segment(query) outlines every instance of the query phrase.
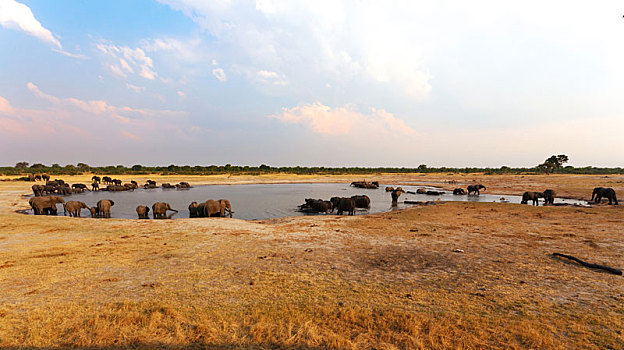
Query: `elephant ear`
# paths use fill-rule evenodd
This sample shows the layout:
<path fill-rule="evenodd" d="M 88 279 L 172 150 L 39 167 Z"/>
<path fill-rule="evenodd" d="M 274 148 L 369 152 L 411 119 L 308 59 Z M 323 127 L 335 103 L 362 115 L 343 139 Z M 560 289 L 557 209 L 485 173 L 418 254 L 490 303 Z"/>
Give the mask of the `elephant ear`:
<path fill-rule="evenodd" d="M 145 209 L 146 207 L 146 213 L 149 213 L 150 212 L 150 208 L 146 206 Z"/>
<path fill-rule="evenodd" d="M 109 200 L 111 206 L 115 205 L 114 204 L 114 201 L 113 200 Z"/>

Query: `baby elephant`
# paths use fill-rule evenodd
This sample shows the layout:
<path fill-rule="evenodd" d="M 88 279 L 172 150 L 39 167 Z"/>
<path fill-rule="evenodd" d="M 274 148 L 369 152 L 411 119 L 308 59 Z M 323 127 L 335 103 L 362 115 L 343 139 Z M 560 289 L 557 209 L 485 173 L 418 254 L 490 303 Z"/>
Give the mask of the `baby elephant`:
<path fill-rule="evenodd" d="M 136 210 L 139 219 L 149 219 L 148 212 L 149 214 L 150 209 L 149 207 L 142 205 L 138 205 L 140 206 L 137 206 Z"/>
<path fill-rule="evenodd" d="M 152 208 L 153 218 L 156 219 L 163 219 L 167 218 L 166 212 L 169 210 L 170 211 L 179 212 L 176 210 L 171 208 L 171 206 L 167 203 L 162 202 L 158 202 L 153 204 Z"/>
<path fill-rule="evenodd" d="M 89 208 L 84 202 L 76 201 L 67 201 L 64 205 L 64 211 L 66 215 L 68 212 L 70 217 L 80 217 L 82 207 L 83 208 L 89 210 Z"/>

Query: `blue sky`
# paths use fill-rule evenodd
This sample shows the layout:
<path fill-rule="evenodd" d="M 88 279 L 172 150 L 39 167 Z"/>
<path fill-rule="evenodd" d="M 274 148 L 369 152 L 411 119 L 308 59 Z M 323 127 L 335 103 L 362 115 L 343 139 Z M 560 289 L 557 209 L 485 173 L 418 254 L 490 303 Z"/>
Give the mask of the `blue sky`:
<path fill-rule="evenodd" d="M 584 1 L 511 3 L 483 0 L 468 3 L 463 1 L 209 1 L 187 0 L 136 1 L 0 1 L 0 163 L 8 166 L 20 161 L 68 164 L 212 164 L 354 166 L 514 166 L 534 166 L 552 154 L 568 154 L 572 165 L 624 166 L 624 154 L 620 147 L 624 108 L 620 101 L 624 91 L 623 4 L 615 0 L 591 4 Z"/>

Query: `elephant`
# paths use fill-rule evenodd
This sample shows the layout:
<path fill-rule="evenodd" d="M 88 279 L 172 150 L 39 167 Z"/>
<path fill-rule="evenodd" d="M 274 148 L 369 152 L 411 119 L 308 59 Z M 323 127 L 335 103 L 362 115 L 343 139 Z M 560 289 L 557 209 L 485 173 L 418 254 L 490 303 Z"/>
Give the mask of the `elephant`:
<path fill-rule="evenodd" d="M 427 190 L 423 188 L 418 188 L 416 192 L 418 194 L 426 194 L 427 192 Z"/>
<path fill-rule="evenodd" d="M 137 188 L 137 186 L 131 183 L 125 183 L 127 184 L 123 184 L 123 186 L 121 186 L 125 189 L 123 190 L 127 190 L 132 191 Z"/>
<path fill-rule="evenodd" d="M 171 183 L 164 183 L 160 186 L 164 189 L 170 189 L 175 188 L 175 186 L 170 184 Z"/>
<path fill-rule="evenodd" d="M 45 186 L 41 185 L 33 185 L 32 187 L 33 193 L 35 197 L 39 197 L 42 196 L 45 189 Z"/>
<path fill-rule="evenodd" d="M 395 189 L 396 191 L 405 192 L 402 188 L 403 187 L 398 187 Z"/>
<path fill-rule="evenodd" d="M 188 207 L 189 213 L 189 217 L 192 218 L 196 217 L 200 217 L 199 208 L 198 203 L 194 201 L 195 202 L 190 203 Z"/>
<path fill-rule="evenodd" d="M 35 215 L 39 215 L 48 214 L 56 215 L 57 211 L 56 205 L 65 203 L 65 201 L 62 197 L 56 196 L 47 196 L 43 197 L 36 197 L 30 198 L 29 203 Z"/>
<path fill-rule="evenodd" d="M 221 207 L 222 212 L 222 216 L 229 214 L 229 217 L 232 218 L 232 214 L 233 214 L 231 207 L 230 201 L 226 199 L 219 199 L 218 201 Z"/>
<path fill-rule="evenodd" d="M 68 184 L 64 184 L 57 189 L 58 193 L 62 195 L 70 195 L 73 193 L 71 188 Z"/>
<path fill-rule="evenodd" d="M 40 174 L 36 174 L 35 177 L 35 181 L 41 181 L 42 179 L 41 175 Z"/>
<path fill-rule="evenodd" d="M 332 202 L 330 201 L 325 201 L 321 199 L 314 199 L 306 198 L 305 200 L 305 204 L 301 205 L 299 209 L 311 209 L 316 212 L 323 213 L 328 213 L 333 211 L 334 206 Z"/>
<path fill-rule="evenodd" d="M 486 187 L 480 184 L 476 185 L 470 185 L 467 187 L 467 191 L 468 195 L 469 195 L 474 192 L 474 194 L 479 195 L 480 195 L 480 189 L 486 190 Z"/>
<path fill-rule="evenodd" d="M 393 187 L 389 187 L 389 186 L 385 188 L 386 193 L 387 192 L 391 192 L 395 190 L 394 189 Z"/>
<path fill-rule="evenodd" d="M 592 198 L 591 200 L 594 201 L 595 199 L 595 203 L 600 203 L 602 197 L 606 197 L 609 201 L 609 205 L 613 204 L 617 205 L 619 204 L 617 200 L 615 191 L 611 188 L 607 188 L 599 187 L 593 189 Z"/>
<path fill-rule="evenodd" d="M 528 204 L 528 200 L 532 200 L 532 204 L 537 206 L 538 204 L 539 206 L 538 200 L 539 198 L 543 198 L 544 194 L 541 192 L 530 192 L 528 191 L 523 193 L 522 198 L 521 204 Z"/>
<path fill-rule="evenodd" d="M 151 180 L 147 180 L 146 183 L 152 185 L 156 186 L 156 181 Z"/>
<path fill-rule="evenodd" d="M 114 201 L 106 199 L 104 199 L 97 202 L 97 212 L 100 217 L 109 218 L 111 217 L 110 208 L 114 205 Z"/>
<path fill-rule="evenodd" d="M 33 174 L 28 174 L 28 181 L 33 182 L 37 181 L 36 180 L 35 175 Z"/>
<path fill-rule="evenodd" d="M 136 211 L 139 219 L 149 219 L 149 215 L 148 214 L 150 210 L 150 209 L 148 206 L 140 205 L 136 207 Z"/>
<path fill-rule="evenodd" d="M 224 217 L 224 208 L 222 208 L 220 203 L 216 201 L 212 200 L 207 200 L 207 201 L 198 205 L 198 209 L 199 217 Z"/>
<path fill-rule="evenodd" d="M 353 216 L 355 211 L 355 201 L 351 198 L 343 198 L 339 198 L 337 202 L 336 208 L 337 212 L 338 215 L 342 215 L 344 211 L 347 211 L 349 215 Z"/>
<path fill-rule="evenodd" d="M 187 182 L 180 182 L 180 183 L 175 185 L 176 188 L 179 189 L 187 189 L 191 188 L 190 184 Z"/>
<path fill-rule="evenodd" d="M 556 194 L 554 190 L 548 189 L 543 192 L 544 204 L 545 205 L 550 204 L 554 204 L 554 200 L 556 196 Z"/>
<path fill-rule="evenodd" d="M 62 186 L 65 185 L 65 181 L 61 179 L 56 179 L 53 181 Z"/>
<path fill-rule="evenodd" d="M 93 183 L 99 183 L 97 184 L 101 183 L 101 178 L 98 176 L 93 175 L 91 179 Z"/>
<path fill-rule="evenodd" d="M 68 201 L 63 205 L 64 207 L 64 214 L 69 213 L 70 218 L 71 217 L 80 217 L 82 207 L 83 208 L 89 210 L 89 208 L 84 202 L 76 201 Z"/>
<path fill-rule="evenodd" d="M 356 195 L 351 197 L 355 202 L 356 209 L 357 208 L 362 208 L 369 209 L 370 207 L 370 199 L 368 196 L 364 195 Z M 394 191 L 398 191 L 398 188 L 397 190 Z"/>
<path fill-rule="evenodd" d="M 50 180 L 50 176 L 49 175 L 44 173 L 44 174 L 41 175 L 42 180 L 44 181 L 48 181 Z"/>
<path fill-rule="evenodd" d="M 111 184 L 112 182 L 112 178 L 108 176 L 104 176 L 101 181 L 105 184 Z"/>
<path fill-rule="evenodd" d="M 109 185 L 106 187 L 106 191 L 113 191 L 111 192 L 124 191 L 128 189 L 123 186 L 115 185 Z"/>
<path fill-rule="evenodd" d="M 122 185 L 122 180 L 117 179 L 113 179 L 112 181 L 115 185 L 120 186 Z"/>
<path fill-rule="evenodd" d="M 78 189 L 87 190 L 88 192 L 88 187 L 84 184 L 80 183 L 76 183 L 71 185 L 72 189 Z"/>
<path fill-rule="evenodd" d="M 99 215 L 99 211 L 97 207 L 90 207 L 89 210 L 92 218 L 96 218 L 100 217 Z"/>
<path fill-rule="evenodd" d="M 396 206 L 398 201 L 399 196 L 403 193 L 400 191 L 396 191 L 396 190 L 391 192 L 392 204 L 392 206 Z"/>
<path fill-rule="evenodd" d="M 152 211 L 154 220 L 155 219 L 163 219 L 167 218 L 166 212 L 169 210 L 170 211 L 174 211 L 175 213 L 179 212 L 176 210 L 171 208 L 171 206 L 167 203 L 161 202 L 157 202 L 152 205 Z"/>
<path fill-rule="evenodd" d="M 158 187 L 154 184 L 150 183 L 146 183 L 143 187 L 146 189 L 154 189 Z"/>
<path fill-rule="evenodd" d="M 99 186 L 98 182 L 94 182 L 90 185 L 92 186 L 92 191 L 97 191 L 99 190 Z"/>
<path fill-rule="evenodd" d="M 453 190 L 453 194 L 456 195 L 462 195 L 466 194 L 466 191 L 462 188 L 456 188 Z"/>
<path fill-rule="evenodd" d="M 135 189 L 138 188 L 138 183 L 136 181 L 132 180 L 130 182 L 134 187 Z"/>

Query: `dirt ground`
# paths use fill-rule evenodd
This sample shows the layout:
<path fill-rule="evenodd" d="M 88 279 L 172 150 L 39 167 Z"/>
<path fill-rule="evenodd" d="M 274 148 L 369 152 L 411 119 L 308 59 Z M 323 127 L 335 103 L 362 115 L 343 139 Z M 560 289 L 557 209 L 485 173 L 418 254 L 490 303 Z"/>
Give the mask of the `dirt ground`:
<path fill-rule="evenodd" d="M 93 349 L 152 348 L 173 349 L 215 348 L 220 349 L 374 349 L 601 348 L 624 348 L 624 278 L 551 256 L 555 252 L 573 255 L 589 262 L 624 268 L 624 206 L 550 207 L 497 203 L 442 203 L 381 214 L 357 216 L 292 217 L 255 222 L 224 218 L 160 220 L 97 219 L 22 215 L 14 211 L 26 208 L 31 183 L 0 180 L 0 346 L 20 348 L 75 347 Z M 374 175 L 366 176 L 298 176 L 294 175 L 177 177 L 148 176 L 159 182 L 187 181 L 193 184 L 299 182 L 347 182 L 364 179 L 394 184 L 427 184 L 452 189 L 476 182 L 486 185 L 488 193 L 519 194 L 527 190 L 553 189 L 561 196 L 588 200 L 594 186 L 612 187 L 624 195 L 624 176 L 499 176 L 444 174 Z M 86 182 L 90 176 L 62 177 L 68 182 Z M 143 183 L 148 177 L 122 178 Z"/>

